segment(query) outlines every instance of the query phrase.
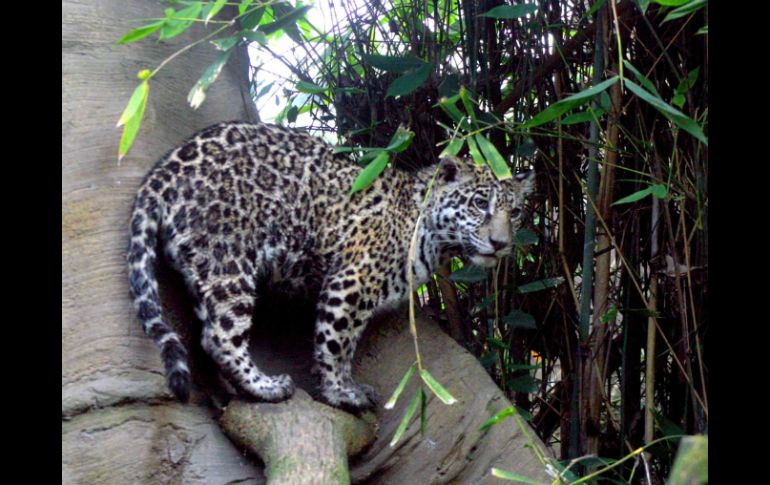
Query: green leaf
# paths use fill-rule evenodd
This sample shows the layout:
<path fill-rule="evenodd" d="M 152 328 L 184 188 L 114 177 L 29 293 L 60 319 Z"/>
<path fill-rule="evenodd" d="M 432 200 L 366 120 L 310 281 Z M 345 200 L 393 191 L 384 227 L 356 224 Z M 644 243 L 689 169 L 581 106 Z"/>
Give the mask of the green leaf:
<path fill-rule="evenodd" d="M 165 23 L 165 21 L 160 21 L 154 23 L 137 28 L 133 30 L 126 34 L 117 41 L 117 44 L 127 44 L 133 42 L 150 35 L 161 28 Z"/>
<path fill-rule="evenodd" d="M 529 245 L 537 243 L 539 239 L 537 235 L 533 231 L 529 229 L 521 229 L 514 235 L 513 242 L 514 245 L 521 246 Z"/>
<path fill-rule="evenodd" d="M 377 55 L 362 54 L 363 59 L 369 64 L 376 68 L 390 72 L 403 73 L 423 67 L 426 63 L 420 59 L 412 56 L 406 57 L 387 56 Z"/>
<path fill-rule="evenodd" d="M 411 131 L 399 126 L 396 132 L 391 139 L 389 145 L 384 149 L 391 153 L 397 153 L 402 152 L 408 148 L 411 144 L 415 134 Z"/>
<path fill-rule="evenodd" d="M 160 33 L 159 40 L 164 40 L 179 35 L 192 25 L 193 22 L 201 12 L 202 8 L 202 2 L 195 2 L 189 6 L 173 13 L 166 11 L 168 17 L 165 21 Z"/>
<path fill-rule="evenodd" d="M 563 283 L 564 279 L 563 277 L 556 277 L 554 278 L 548 278 L 529 283 L 518 287 L 517 290 L 520 294 L 524 294 L 538 291 L 551 288 L 557 287 Z"/>
<path fill-rule="evenodd" d="M 448 98 L 443 98 L 439 100 L 439 105 L 452 119 L 456 123 L 464 124 L 466 121 L 464 116 L 457 107 L 456 104 L 460 98 L 459 94 L 458 94 Z"/>
<path fill-rule="evenodd" d="M 526 136 L 516 150 L 516 154 L 522 157 L 527 158 L 531 158 L 535 155 L 536 147 L 534 140 L 530 137 Z"/>
<path fill-rule="evenodd" d="M 139 130 L 146 106 L 149 93 L 149 84 L 145 79 L 135 90 L 130 101 L 119 122 L 118 125 L 125 124 L 119 145 L 119 161 L 123 158 L 132 145 Z"/>
<path fill-rule="evenodd" d="M 481 153 L 473 137 L 468 136 L 466 140 L 468 144 L 470 154 L 476 165 L 481 166 L 486 165 L 487 162 Z"/>
<path fill-rule="evenodd" d="M 612 206 L 623 204 L 630 203 L 640 200 L 644 198 L 652 193 L 652 186 L 647 187 L 647 188 L 640 190 L 625 197 L 613 203 Z"/>
<path fill-rule="evenodd" d="M 708 437 L 701 435 L 683 437 L 678 450 L 667 483 L 669 485 L 705 485 L 708 481 Z"/>
<path fill-rule="evenodd" d="M 449 74 L 442 80 L 438 87 L 439 97 L 447 97 L 452 96 L 459 93 L 460 87 L 460 82 L 458 74 Z"/>
<path fill-rule="evenodd" d="M 672 103 L 676 106 L 681 109 L 683 107 L 686 100 L 685 96 L 680 93 L 675 95 L 672 99 Z"/>
<path fill-rule="evenodd" d="M 416 89 L 424 83 L 428 78 L 433 69 L 434 63 L 430 62 L 416 69 L 407 72 L 392 82 L 387 91 L 386 96 L 396 96 L 408 94 Z"/>
<path fill-rule="evenodd" d="M 491 417 L 479 428 L 479 432 L 483 432 L 485 431 L 494 425 L 504 420 L 508 417 L 516 413 L 513 406 L 509 406 L 500 411 Z"/>
<path fill-rule="evenodd" d="M 576 113 L 569 115 L 561 120 L 562 125 L 568 125 L 577 124 L 594 120 L 595 118 L 598 119 L 605 112 L 600 109 L 592 113 L 590 110 Z"/>
<path fill-rule="evenodd" d="M 446 155 L 456 156 L 462 148 L 464 144 L 465 140 L 461 138 L 453 138 L 440 154 L 440 158 Z"/>
<path fill-rule="evenodd" d="M 424 368 L 419 371 L 422 379 L 431 391 L 446 405 L 451 405 L 458 401 L 425 369 Z"/>
<path fill-rule="evenodd" d="M 682 5 L 686 3 L 691 0 L 651 0 L 660 5 L 671 7 L 677 7 Z"/>
<path fill-rule="evenodd" d="M 205 6 L 202 13 L 202 17 L 204 18 L 204 24 L 205 26 L 208 22 L 210 20 L 217 15 L 221 9 L 226 5 L 227 0 L 217 0 L 212 4 L 210 3 Z"/>
<path fill-rule="evenodd" d="M 537 5 L 533 4 L 526 4 L 522 5 L 502 5 L 494 8 L 478 16 L 483 17 L 489 17 L 499 19 L 514 19 L 522 17 L 528 14 L 534 14 L 537 10 Z"/>
<path fill-rule="evenodd" d="M 242 0 L 238 7 L 239 15 L 243 15 L 246 10 L 253 2 L 253 0 Z"/>
<path fill-rule="evenodd" d="M 421 398 L 421 389 L 418 389 L 415 393 L 407 408 L 406 412 L 395 432 L 394 436 L 390 442 L 389 446 L 392 447 L 399 441 L 406 430 L 417 408 L 417 406 Z"/>
<path fill-rule="evenodd" d="M 664 23 L 687 15 L 705 6 L 708 2 L 708 0 L 693 0 L 671 11 L 665 18 L 662 23 Z"/>
<path fill-rule="evenodd" d="M 415 361 L 409 368 L 394 391 L 392 395 L 389 399 L 384 406 L 385 409 L 392 409 L 395 405 L 399 397 L 405 388 L 415 371 L 417 367 L 417 363 Z"/>
<path fill-rule="evenodd" d="M 706 25 L 702 27 L 696 32 L 696 35 L 708 34 L 708 25 Z"/>
<path fill-rule="evenodd" d="M 387 166 L 389 159 L 389 153 L 383 150 L 377 154 L 373 161 L 368 164 L 359 174 L 353 184 L 351 190 L 351 194 L 368 188 L 376 179 L 385 168 Z"/>
<path fill-rule="evenodd" d="M 470 96 L 469 91 L 463 86 L 461 86 L 459 94 L 467 115 L 469 116 L 474 127 L 478 126 L 477 125 L 477 120 L 475 107 L 475 103 Z"/>
<path fill-rule="evenodd" d="M 266 46 L 268 42 L 267 36 L 263 32 L 257 31 L 253 31 L 245 30 L 241 31 L 241 35 L 249 40 L 257 42 L 262 46 Z"/>
<path fill-rule="evenodd" d="M 532 485 L 549 485 L 544 482 L 540 482 L 520 474 L 514 472 L 510 472 L 493 467 L 491 470 L 491 474 L 496 477 L 499 478 L 526 483 Z"/>
<path fill-rule="evenodd" d="M 535 329 L 537 328 L 534 317 L 527 313 L 518 310 L 514 310 L 503 318 L 503 322 L 510 327 L 531 329 Z"/>
<path fill-rule="evenodd" d="M 510 344 L 507 343 L 499 339 L 492 337 L 487 337 L 486 340 L 490 345 L 491 346 L 496 348 L 500 350 L 506 351 L 510 350 Z"/>
<path fill-rule="evenodd" d="M 632 72 L 642 86 L 652 93 L 657 97 L 660 98 L 659 94 L 653 83 L 639 71 L 629 62 L 627 60 L 623 60 L 625 68 Z"/>
<path fill-rule="evenodd" d="M 305 93 L 313 94 L 317 94 L 324 93 L 328 88 L 323 86 L 319 86 L 315 84 L 308 82 L 304 81 L 300 81 L 296 83 L 296 87 L 298 91 Z"/>
<path fill-rule="evenodd" d="M 286 117 L 286 118 L 289 123 L 293 123 L 296 121 L 299 111 L 298 107 L 296 106 L 291 106 L 287 112 Z"/>
<path fill-rule="evenodd" d="M 511 380 L 507 383 L 507 387 L 511 390 L 518 392 L 531 393 L 538 393 L 539 387 L 532 376 L 526 375 Z"/>
<path fill-rule="evenodd" d="M 116 126 L 119 127 L 127 123 L 129 119 L 133 118 L 140 109 L 147 99 L 149 91 L 149 83 L 145 80 L 136 87 Z"/>
<path fill-rule="evenodd" d="M 219 75 L 223 67 L 234 50 L 230 49 L 219 54 L 215 61 L 209 66 L 200 78 L 189 92 L 187 99 L 193 109 L 197 109 L 202 104 L 205 99 L 206 91 Z"/>
<path fill-rule="evenodd" d="M 626 78 L 625 86 L 636 95 L 653 106 L 662 114 L 678 126 L 689 133 L 705 145 L 708 145 L 708 141 L 701 128 L 696 122 L 683 113 L 669 105 L 659 98 L 651 94 L 640 86 L 627 79 Z"/>
<path fill-rule="evenodd" d="M 296 21 L 303 17 L 307 11 L 313 7 L 308 5 L 296 8 L 272 22 L 259 27 L 259 30 L 268 35 L 281 29 L 285 29 L 287 27 L 296 24 Z"/>
<path fill-rule="evenodd" d="M 487 272 L 486 268 L 474 265 L 467 265 L 458 270 L 451 273 L 449 278 L 453 281 L 458 282 L 473 282 L 482 281 L 487 278 Z"/>
<path fill-rule="evenodd" d="M 530 128 L 544 124 L 560 116 L 571 109 L 584 103 L 608 88 L 619 80 L 619 76 L 613 76 L 613 77 L 585 90 L 554 103 L 521 126 L 524 128 Z"/>
<path fill-rule="evenodd" d="M 216 39 L 211 41 L 218 50 L 222 51 L 226 51 L 230 49 L 236 45 L 240 39 L 239 36 L 232 36 L 224 38 Z"/>
<path fill-rule="evenodd" d="M 511 178 L 512 174 L 505 160 L 493 144 L 481 134 L 477 133 L 474 137 L 493 172 L 499 181 Z"/>
<path fill-rule="evenodd" d="M 420 430 L 421 436 L 425 434 L 426 425 L 427 409 L 427 396 L 424 390 L 421 385 L 420 390 L 420 401 L 421 405 L 420 416 Z"/>
<path fill-rule="evenodd" d="M 652 191 L 652 195 L 660 199 L 665 199 L 668 194 L 668 187 L 664 184 L 656 184 L 651 186 Z"/>
<path fill-rule="evenodd" d="M 247 14 L 240 18 L 240 25 L 243 30 L 248 31 L 252 31 L 259 23 L 262 18 L 265 11 L 265 7 L 256 8 Z M 265 36 L 264 32 L 260 32 Z"/>
<path fill-rule="evenodd" d="M 137 75 L 138 79 L 143 80 L 147 80 L 151 77 L 152 73 L 149 69 L 144 69 L 140 71 L 139 71 Z"/>

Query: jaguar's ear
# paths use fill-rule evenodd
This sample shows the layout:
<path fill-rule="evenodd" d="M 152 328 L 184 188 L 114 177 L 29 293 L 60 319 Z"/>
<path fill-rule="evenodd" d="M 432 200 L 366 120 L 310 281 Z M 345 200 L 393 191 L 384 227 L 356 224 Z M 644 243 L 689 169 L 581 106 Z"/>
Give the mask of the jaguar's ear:
<path fill-rule="evenodd" d="M 438 177 L 440 181 L 444 183 L 459 182 L 465 179 L 469 176 L 469 170 L 465 161 L 453 155 L 443 155 L 440 160 L 439 165 L 439 173 Z"/>
<path fill-rule="evenodd" d="M 522 196 L 526 197 L 532 193 L 535 189 L 535 173 L 534 169 L 530 169 L 530 170 L 516 174 L 514 177 L 520 188 Z"/>

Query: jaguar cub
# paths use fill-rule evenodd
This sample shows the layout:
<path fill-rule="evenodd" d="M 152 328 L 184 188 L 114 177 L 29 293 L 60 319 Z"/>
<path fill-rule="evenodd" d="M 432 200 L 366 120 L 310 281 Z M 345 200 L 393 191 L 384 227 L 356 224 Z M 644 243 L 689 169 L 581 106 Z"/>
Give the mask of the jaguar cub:
<path fill-rule="evenodd" d="M 332 146 L 303 132 L 267 124 L 221 123 L 203 130 L 164 156 L 150 171 L 138 191 L 131 217 L 127 259 L 131 295 L 146 333 L 160 348 L 170 389 L 182 401 L 188 400 L 190 385 L 188 355 L 177 334 L 163 320 L 154 269 L 158 242 L 172 266 L 183 275 L 203 325 L 202 346 L 233 385 L 260 400 L 277 401 L 291 397 L 295 387 L 289 375 L 269 376 L 260 371 L 248 352 L 248 336 L 262 278 L 315 297 L 317 304 L 314 353 L 322 397 L 331 405 L 355 410 L 372 406 L 374 398 L 372 388 L 352 381 L 351 364 L 359 338 L 371 316 L 378 310 L 395 305 L 408 295 L 407 271 L 413 271 L 416 285 L 426 281 L 443 260 L 460 254 L 475 264 L 490 267 L 512 249 L 512 235 L 521 220 L 524 201 L 535 185 L 533 171 L 499 182 L 488 168 L 453 157 L 443 158 L 439 165 L 411 173 L 388 169 L 368 189 L 351 195 L 350 186 L 361 170 L 349 157 L 333 153 Z M 428 187 L 435 173 L 436 179 L 419 222 L 415 262 L 407 269 L 408 249 Z"/>

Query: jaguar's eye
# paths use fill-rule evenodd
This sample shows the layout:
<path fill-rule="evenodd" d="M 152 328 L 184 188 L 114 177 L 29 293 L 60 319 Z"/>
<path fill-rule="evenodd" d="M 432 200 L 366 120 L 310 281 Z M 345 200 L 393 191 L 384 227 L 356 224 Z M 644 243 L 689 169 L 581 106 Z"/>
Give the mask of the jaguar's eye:
<path fill-rule="evenodd" d="M 514 208 L 511 212 L 511 218 L 516 219 L 520 217 L 521 215 L 522 210 L 518 208 Z"/>
<path fill-rule="evenodd" d="M 473 199 L 473 203 L 478 209 L 483 210 L 487 210 L 489 206 L 489 202 L 485 198 L 481 196 L 478 196 Z"/>

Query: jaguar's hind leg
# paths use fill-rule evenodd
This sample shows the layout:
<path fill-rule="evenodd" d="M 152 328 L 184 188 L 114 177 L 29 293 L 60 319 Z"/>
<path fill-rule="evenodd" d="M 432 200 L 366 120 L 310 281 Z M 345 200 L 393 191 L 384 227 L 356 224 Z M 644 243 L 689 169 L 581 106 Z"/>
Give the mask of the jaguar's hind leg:
<path fill-rule="evenodd" d="M 252 285 L 246 283 L 244 277 L 218 280 L 207 285 L 207 290 L 203 291 L 199 312 L 205 314 L 205 323 L 202 335 L 202 347 L 217 363 L 231 381 L 252 396 L 265 401 L 281 401 L 291 396 L 295 388 L 292 379 L 287 375 L 268 376 L 261 371 L 253 361 L 248 351 L 248 337 L 251 326 L 255 299 Z"/>

